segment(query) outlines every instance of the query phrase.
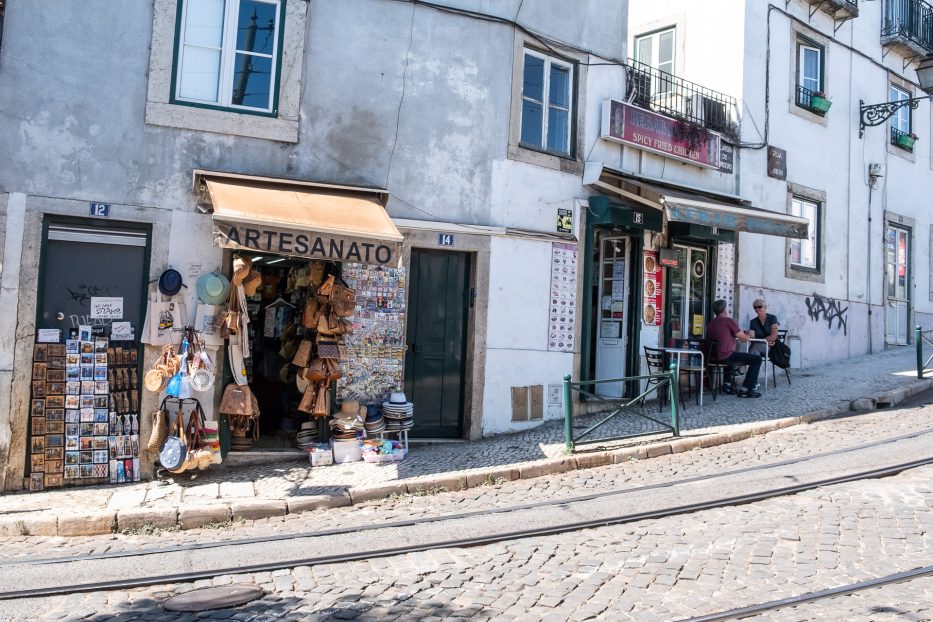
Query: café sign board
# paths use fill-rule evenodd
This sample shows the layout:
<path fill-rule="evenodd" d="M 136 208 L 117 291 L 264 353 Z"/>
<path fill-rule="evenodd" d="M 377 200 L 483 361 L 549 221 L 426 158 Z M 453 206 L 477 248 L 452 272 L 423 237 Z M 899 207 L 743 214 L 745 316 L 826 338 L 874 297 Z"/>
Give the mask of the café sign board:
<path fill-rule="evenodd" d="M 700 127 L 692 140 L 688 140 L 679 130 L 680 121 L 616 100 L 610 99 L 603 102 L 602 112 L 601 139 L 629 145 L 705 168 L 720 169 L 724 163 L 721 154 L 722 135 Z"/>

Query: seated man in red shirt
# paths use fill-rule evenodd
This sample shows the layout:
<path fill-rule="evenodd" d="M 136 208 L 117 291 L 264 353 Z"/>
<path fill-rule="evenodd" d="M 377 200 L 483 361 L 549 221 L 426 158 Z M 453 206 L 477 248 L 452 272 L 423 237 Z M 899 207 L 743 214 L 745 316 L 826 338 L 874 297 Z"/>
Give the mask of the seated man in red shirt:
<path fill-rule="evenodd" d="M 727 305 L 725 301 L 720 299 L 713 302 L 714 319 L 710 321 L 707 327 L 707 339 L 718 341 L 718 352 L 719 362 L 735 365 L 747 365 L 748 369 L 743 382 L 743 386 L 737 392 L 738 397 L 746 398 L 751 397 L 756 398 L 762 396 L 755 388 L 762 361 L 761 356 L 745 352 L 736 352 L 736 340 L 747 342 L 750 337 L 746 332 L 742 331 L 734 320 L 728 316 L 726 309 Z M 731 367 L 727 367 L 723 391 L 729 393 L 734 392 Z"/>

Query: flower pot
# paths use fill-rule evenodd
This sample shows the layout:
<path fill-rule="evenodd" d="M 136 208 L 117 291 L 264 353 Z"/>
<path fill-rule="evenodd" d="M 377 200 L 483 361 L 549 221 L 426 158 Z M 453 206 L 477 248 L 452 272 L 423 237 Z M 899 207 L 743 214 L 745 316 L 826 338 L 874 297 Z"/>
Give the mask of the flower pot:
<path fill-rule="evenodd" d="M 813 95 L 810 100 L 810 105 L 811 109 L 821 115 L 826 113 L 830 109 L 832 102 L 824 97 Z"/>
<path fill-rule="evenodd" d="M 897 139 L 897 144 L 905 149 L 912 150 L 915 143 L 917 140 L 909 135 L 899 135 Z"/>

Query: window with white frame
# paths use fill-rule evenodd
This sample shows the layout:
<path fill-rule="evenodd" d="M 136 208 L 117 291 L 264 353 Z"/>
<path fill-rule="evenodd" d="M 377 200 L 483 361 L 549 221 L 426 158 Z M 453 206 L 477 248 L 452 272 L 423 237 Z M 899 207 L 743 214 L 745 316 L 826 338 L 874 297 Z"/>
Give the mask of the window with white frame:
<path fill-rule="evenodd" d="M 892 133 L 892 142 L 896 143 L 898 135 L 911 134 L 912 117 L 910 107 L 905 105 L 897 110 L 890 118 Z M 898 102 L 910 99 L 910 92 L 891 84 L 889 101 Z"/>
<path fill-rule="evenodd" d="M 670 28 L 649 34 L 639 36 L 635 38 L 635 60 L 672 75 L 675 73 L 675 28 Z"/>
<path fill-rule="evenodd" d="M 279 47 L 282 27 L 282 0 L 181 0 L 176 46 L 177 62 L 173 92 L 174 101 L 258 112 L 275 113 L 277 96 Z"/>
<path fill-rule="evenodd" d="M 573 114 L 574 67 L 571 63 L 527 49 L 524 54 L 520 145 L 564 156 L 571 156 Z"/>
<path fill-rule="evenodd" d="M 635 37 L 635 60 L 651 67 L 670 76 L 675 75 L 675 45 L 676 35 L 674 27 Z M 673 80 L 660 74 L 655 76 L 652 91 L 655 95 L 667 93 L 671 90 Z"/>
<path fill-rule="evenodd" d="M 825 97 L 824 90 L 824 48 L 804 38 L 797 38 L 796 79 L 796 104 L 801 107 L 811 109 L 815 103 L 811 99 L 815 96 Z"/>
<path fill-rule="evenodd" d="M 793 197 L 791 204 L 791 214 L 808 220 L 808 237 L 800 239 L 790 239 L 790 262 L 792 267 L 810 270 L 819 270 L 819 243 L 820 239 L 819 220 L 820 203 L 797 197 Z"/>

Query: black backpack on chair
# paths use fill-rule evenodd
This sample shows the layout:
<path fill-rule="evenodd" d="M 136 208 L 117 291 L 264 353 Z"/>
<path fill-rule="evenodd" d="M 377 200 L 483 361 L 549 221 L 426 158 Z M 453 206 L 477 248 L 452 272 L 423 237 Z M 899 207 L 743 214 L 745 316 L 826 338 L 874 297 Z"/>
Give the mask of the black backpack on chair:
<path fill-rule="evenodd" d="M 769 350 L 769 359 L 772 363 L 774 365 L 782 369 L 786 369 L 790 367 L 790 361 L 791 351 L 789 347 L 785 342 L 777 341 Z"/>

